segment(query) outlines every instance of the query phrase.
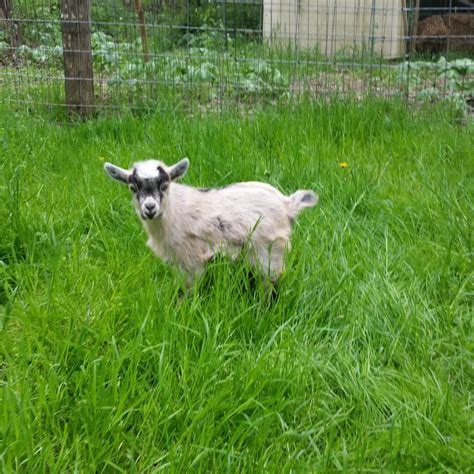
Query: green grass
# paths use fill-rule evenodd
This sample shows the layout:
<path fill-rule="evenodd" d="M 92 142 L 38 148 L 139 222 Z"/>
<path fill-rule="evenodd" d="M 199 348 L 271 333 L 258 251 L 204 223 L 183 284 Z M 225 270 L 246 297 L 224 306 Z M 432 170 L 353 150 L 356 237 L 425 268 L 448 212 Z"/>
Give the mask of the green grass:
<path fill-rule="evenodd" d="M 158 472 L 304 472 L 333 470 L 468 471 L 474 458 L 472 422 L 473 276 L 472 236 L 474 164 L 474 129 L 458 125 L 440 110 L 412 111 L 394 102 L 341 103 L 262 109 L 247 117 L 223 114 L 192 116 L 164 113 L 141 117 L 101 118 L 85 123 L 57 125 L 3 109 L 0 114 L 0 469 L 5 472 Z M 264 180 L 288 193 L 300 188 L 314 188 L 321 196 L 319 207 L 303 212 L 295 227 L 290 267 L 280 283 L 278 297 L 271 304 L 249 285 L 244 267 L 222 260 L 214 264 L 192 294 L 177 303 L 178 278 L 146 250 L 144 233 L 132 208 L 128 191 L 104 176 L 102 159 L 124 166 L 139 158 L 158 157 L 168 162 L 189 156 L 192 164 L 185 183 L 212 187 L 239 180 Z"/>

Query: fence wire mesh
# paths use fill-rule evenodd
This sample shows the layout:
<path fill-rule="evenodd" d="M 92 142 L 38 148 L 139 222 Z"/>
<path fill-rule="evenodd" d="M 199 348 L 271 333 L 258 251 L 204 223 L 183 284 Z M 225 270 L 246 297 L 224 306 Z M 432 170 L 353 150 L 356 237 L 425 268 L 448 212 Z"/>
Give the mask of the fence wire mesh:
<path fill-rule="evenodd" d="M 71 107 L 71 99 L 65 91 L 65 83 L 73 88 L 81 106 L 91 110 L 126 107 L 152 109 L 179 105 L 190 109 L 219 110 L 227 106 L 244 108 L 255 103 L 297 99 L 305 95 L 321 101 L 335 95 L 359 98 L 367 96 L 402 97 L 408 100 L 446 100 L 467 111 L 472 104 L 474 93 L 474 2 L 465 0 L 99 0 L 0 0 L 0 101 L 23 107 L 43 106 L 50 109 Z M 73 62 L 73 72 L 67 68 L 68 59 Z M 74 33 L 79 41 L 68 41 Z M 86 63 L 89 59 L 92 64 L 89 73 Z"/>

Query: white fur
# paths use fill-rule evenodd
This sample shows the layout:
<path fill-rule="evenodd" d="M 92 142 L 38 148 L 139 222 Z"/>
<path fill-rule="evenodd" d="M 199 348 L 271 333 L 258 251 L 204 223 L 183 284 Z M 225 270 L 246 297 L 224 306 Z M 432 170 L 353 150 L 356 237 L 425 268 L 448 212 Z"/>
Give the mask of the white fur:
<path fill-rule="evenodd" d="M 284 270 L 284 254 L 290 247 L 291 224 L 302 208 L 315 206 L 319 198 L 311 191 L 298 191 L 287 197 L 270 185 L 259 182 L 236 183 L 219 189 L 202 190 L 171 181 L 161 203 L 161 213 L 159 218 L 150 220 L 141 219 L 149 237 L 147 244 L 159 258 L 166 262 L 177 264 L 191 276 L 201 273 L 208 262 L 217 253 L 228 255 L 235 259 L 244 247 L 247 251 L 250 262 L 274 282 Z M 157 176 L 157 167 L 161 166 L 171 175 L 173 168 L 155 160 L 151 160 L 134 164 L 135 172 L 142 177 L 150 177 Z M 105 169 L 113 178 L 118 179 L 108 167 L 117 168 L 107 164 Z"/>
<path fill-rule="evenodd" d="M 133 169 L 136 169 L 138 174 L 143 178 L 147 178 L 158 177 L 160 173 L 156 167 L 161 166 L 167 169 L 165 164 L 157 160 L 148 160 L 144 161 L 137 162 L 133 165 Z"/>

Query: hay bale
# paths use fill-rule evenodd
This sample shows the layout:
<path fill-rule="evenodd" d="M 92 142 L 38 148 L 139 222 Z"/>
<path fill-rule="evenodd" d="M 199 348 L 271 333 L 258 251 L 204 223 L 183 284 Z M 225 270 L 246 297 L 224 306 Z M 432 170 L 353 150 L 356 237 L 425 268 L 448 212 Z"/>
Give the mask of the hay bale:
<path fill-rule="evenodd" d="M 439 53 L 448 49 L 467 52 L 474 53 L 474 15 L 467 13 L 454 13 L 450 14 L 431 16 L 419 22 L 418 27 L 418 35 L 417 50 L 430 53 Z"/>

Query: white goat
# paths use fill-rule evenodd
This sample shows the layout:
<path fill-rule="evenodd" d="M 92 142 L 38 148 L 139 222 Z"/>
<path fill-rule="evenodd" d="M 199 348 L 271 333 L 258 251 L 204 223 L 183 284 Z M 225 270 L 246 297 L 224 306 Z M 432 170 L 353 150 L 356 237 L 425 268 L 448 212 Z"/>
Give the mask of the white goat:
<path fill-rule="evenodd" d="M 131 172 L 106 162 L 104 169 L 110 177 L 128 185 L 133 194 L 133 202 L 149 237 L 147 244 L 159 258 L 170 263 L 176 263 L 188 273 L 188 286 L 192 283 L 193 277 L 200 274 L 216 253 L 228 255 L 234 260 L 243 248 L 247 248 L 249 261 L 274 283 L 284 270 L 284 254 L 290 247 L 291 225 L 302 208 L 315 206 L 319 199 L 313 191 L 300 190 L 287 197 L 270 185 L 259 182 L 245 182 L 214 189 L 191 187 L 174 182 L 185 174 L 189 166 L 189 160 L 185 158 L 171 167 L 160 161 L 151 160 L 134 163 Z"/>

